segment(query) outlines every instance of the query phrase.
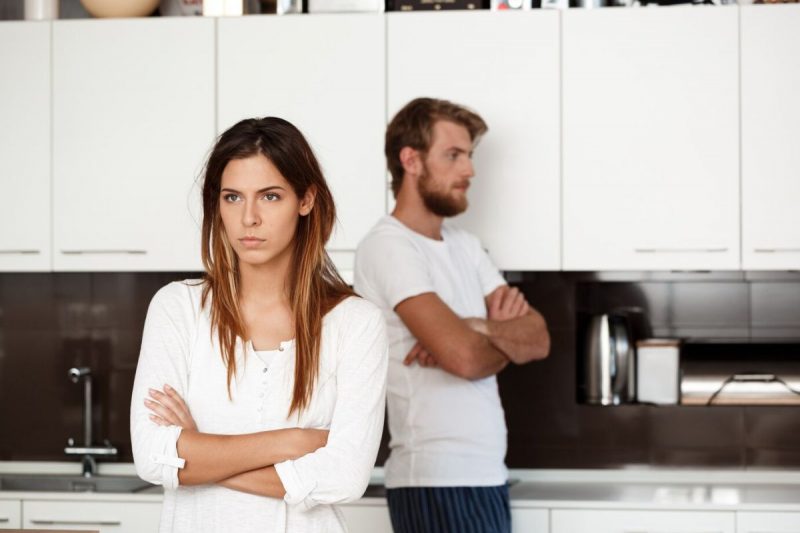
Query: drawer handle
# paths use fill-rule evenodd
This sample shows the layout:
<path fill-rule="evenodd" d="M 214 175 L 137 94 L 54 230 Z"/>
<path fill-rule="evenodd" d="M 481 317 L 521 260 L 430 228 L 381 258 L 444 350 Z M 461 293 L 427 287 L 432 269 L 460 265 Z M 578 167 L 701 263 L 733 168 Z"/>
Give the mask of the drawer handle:
<path fill-rule="evenodd" d="M 755 248 L 754 251 L 756 253 L 800 253 L 800 248 Z"/>
<path fill-rule="evenodd" d="M 639 530 L 624 530 L 623 533 L 691 533 L 686 531 L 677 531 L 673 532 L 669 531 L 661 531 Z M 714 530 L 712 531 L 700 531 L 695 533 L 723 533 L 722 531 Z"/>
<path fill-rule="evenodd" d="M 113 520 L 86 521 L 82 520 L 66 520 L 32 519 L 31 523 L 35 525 L 90 525 L 113 526 L 119 526 L 123 523 L 121 521 Z"/>
<path fill-rule="evenodd" d="M 0 523 L 6 523 L 10 522 L 10 518 L 4 517 L 0 517 Z"/>
<path fill-rule="evenodd" d="M 95 249 L 91 250 L 61 250 L 61 253 L 65 255 L 99 254 L 111 255 L 118 254 L 143 255 L 148 252 L 145 250 L 123 250 L 101 249 Z"/>
<path fill-rule="evenodd" d="M 730 249 L 726 247 L 710 247 L 706 248 L 634 248 L 635 253 L 722 253 L 726 252 Z M 639 532 L 631 532 L 635 533 Z"/>
<path fill-rule="evenodd" d="M 36 255 L 41 253 L 41 250 L 35 250 L 22 249 L 18 250 L 0 250 L 0 254 L 29 255 Z"/>

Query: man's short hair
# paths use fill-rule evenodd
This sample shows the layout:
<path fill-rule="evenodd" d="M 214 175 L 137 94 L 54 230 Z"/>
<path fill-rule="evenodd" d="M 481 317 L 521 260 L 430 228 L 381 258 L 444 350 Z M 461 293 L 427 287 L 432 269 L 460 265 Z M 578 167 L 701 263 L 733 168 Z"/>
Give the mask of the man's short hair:
<path fill-rule="evenodd" d="M 488 126 L 478 114 L 464 107 L 445 100 L 430 98 L 417 98 L 405 105 L 394 117 L 387 128 L 385 140 L 385 152 L 388 168 L 392 178 L 391 184 L 393 193 L 396 198 L 401 186 L 404 173 L 403 165 L 400 159 L 400 151 L 407 146 L 426 154 L 430 147 L 432 142 L 433 125 L 438 121 L 445 120 L 464 126 L 468 131 L 473 143 L 488 130 Z"/>

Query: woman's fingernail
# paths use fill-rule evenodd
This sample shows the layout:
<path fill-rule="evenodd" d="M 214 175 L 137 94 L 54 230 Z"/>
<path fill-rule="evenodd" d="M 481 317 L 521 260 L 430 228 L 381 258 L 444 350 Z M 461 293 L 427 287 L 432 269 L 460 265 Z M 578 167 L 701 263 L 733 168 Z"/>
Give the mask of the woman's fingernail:
<path fill-rule="evenodd" d="M 168 391 L 172 391 L 173 389 L 167 384 L 165 384 L 164 387 L 165 390 Z"/>

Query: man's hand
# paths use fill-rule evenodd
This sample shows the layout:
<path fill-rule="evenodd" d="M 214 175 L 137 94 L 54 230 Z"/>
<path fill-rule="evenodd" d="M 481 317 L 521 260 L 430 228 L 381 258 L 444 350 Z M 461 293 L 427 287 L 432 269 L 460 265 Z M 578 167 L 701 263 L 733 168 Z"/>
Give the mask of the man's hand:
<path fill-rule="evenodd" d="M 437 367 L 438 364 L 434 357 L 424 348 L 420 342 L 417 342 L 404 359 L 403 364 L 409 366 L 416 361 L 421 367 Z"/>
<path fill-rule="evenodd" d="M 520 317 L 528 314 L 530 307 L 523 294 L 515 287 L 511 287 L 504 285 L 494 290 L 487 298 L 487 311 L 489 320 L 500 321 L 505 321 Z"/>

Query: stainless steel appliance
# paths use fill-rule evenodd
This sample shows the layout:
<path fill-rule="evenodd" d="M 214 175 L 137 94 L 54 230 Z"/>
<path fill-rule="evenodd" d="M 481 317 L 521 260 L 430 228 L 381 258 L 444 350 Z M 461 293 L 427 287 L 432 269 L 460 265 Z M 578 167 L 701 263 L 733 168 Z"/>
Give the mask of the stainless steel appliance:
<path fill-rule="evenodd" d="M 584 353 L 584 363 L 586 402 L 591 404 L 612 405 L 636 401 L 636 373 L 634 341 L 630 324 L 626 316 L 620 313 L 606 313 L 592 316 L 588 328 Z"/>

